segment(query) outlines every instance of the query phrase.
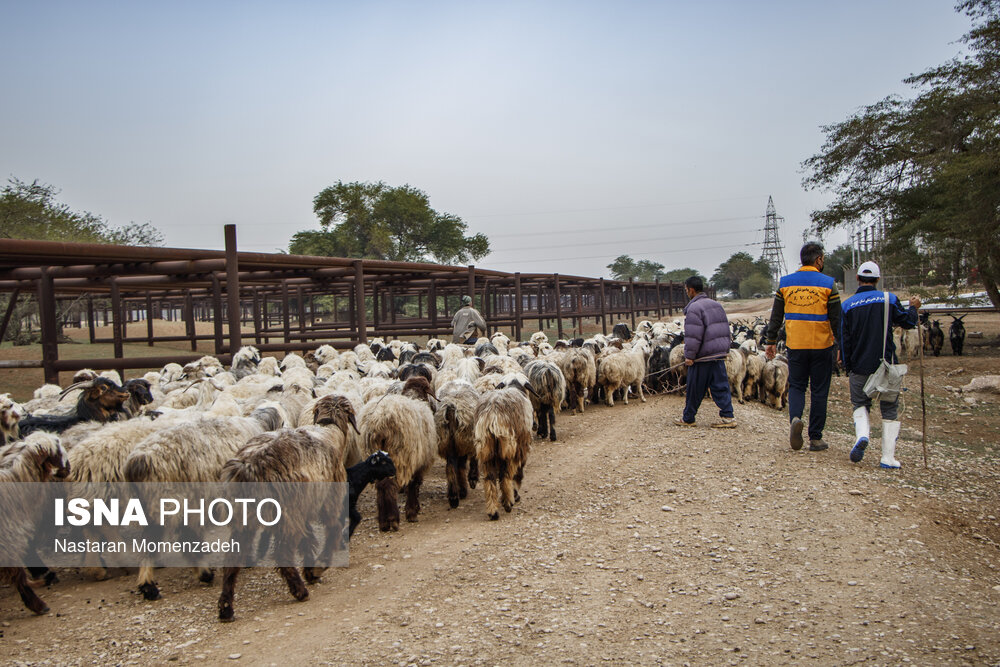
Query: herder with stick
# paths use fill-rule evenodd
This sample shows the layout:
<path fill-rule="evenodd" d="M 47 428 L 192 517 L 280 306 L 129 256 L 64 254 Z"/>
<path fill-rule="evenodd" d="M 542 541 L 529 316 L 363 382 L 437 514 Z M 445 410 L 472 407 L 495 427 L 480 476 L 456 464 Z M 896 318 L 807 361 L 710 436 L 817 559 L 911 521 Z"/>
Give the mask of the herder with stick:
<path fill-rule="evenodd" d="M 855 428 L 856 441 L 850 453 L 850 460 L 856 463 L 861 461 L 870 440 L 869 411 L 873 400 L 864 392 L 869 376 L 878 369 L 883 359 L 890 363 L 896 363 L 892 326 L 913 329 L 918 325 L 918 311 L 922 301 L 917 297 L 910 297 L 908 308 L 904 308 L 895 294 L 877 290 L 876 285 L 880 277 L 880 268 L 875 262 L 867 261 L 859 266 L 857 274 L 859 286 L 856 292 L 843 303 L 842 331 L 840 338 L 845 369 L 849 372 L 849 382 Z M 898 416 L 898 392 L 890 396 L 880 395 L 880 408 L 882 419 L 882 456 L 879 467 L 891 469 L 900 468 L 901 464 L 895 457 L 895 449 L 901 426 Z M 891 321 L 886 321 L 887 311 Z"/>

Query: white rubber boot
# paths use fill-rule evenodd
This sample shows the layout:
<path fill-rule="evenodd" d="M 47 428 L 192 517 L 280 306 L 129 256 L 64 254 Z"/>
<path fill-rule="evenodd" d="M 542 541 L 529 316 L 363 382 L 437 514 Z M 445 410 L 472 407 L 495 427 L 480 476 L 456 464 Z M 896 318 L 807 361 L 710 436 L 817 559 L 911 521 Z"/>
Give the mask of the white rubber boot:
<path fill-rule="evenodd" d="M 895 469 L 900 468 L 901 464 L 894 456 L 897 439 L 900 432 L 901 425 L 900 421 L 883 421 L 882 448 L 882 456 L 880 464 L 881 468 Z"/>
<path fill-rule="evenodd" d="M 850 460 L 856 463 L 861 461 L 870 440 L 870 427 L 868 409 L 863 406 L 854 410 L 853 416 L 855 427 L 856 441 L 850 453 Z"/>

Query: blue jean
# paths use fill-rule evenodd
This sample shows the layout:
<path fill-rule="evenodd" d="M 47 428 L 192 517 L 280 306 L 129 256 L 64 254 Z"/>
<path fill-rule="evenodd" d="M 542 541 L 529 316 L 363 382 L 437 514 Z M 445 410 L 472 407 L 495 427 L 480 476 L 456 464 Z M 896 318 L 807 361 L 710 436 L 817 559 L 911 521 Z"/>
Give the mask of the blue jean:
<path fill-rule="evenodd" d="M 789 372 L 789 385 L 788 400 L 789 418 L 802 417 L 804 410 L 806 388 L 810 387 L 810 411 L 808 429 L 809 440 L 821 440 L 826 421 L 827 403 L 833 367 L 835 346 L 824 349 L 787 349 Z"/>
<path fill-rule="evenodd" d="M 686 403 L 682 418 L 686 422 L 690 423 L 695 421 L 695 417 L 707 390 L 711 390 L 713 400 L 719 408 L 721 417 L 731 418 L 734 416 L 730 388 L 724 361 L 715 361 L 697 362 L 688 368 L 687 376 Z"/>

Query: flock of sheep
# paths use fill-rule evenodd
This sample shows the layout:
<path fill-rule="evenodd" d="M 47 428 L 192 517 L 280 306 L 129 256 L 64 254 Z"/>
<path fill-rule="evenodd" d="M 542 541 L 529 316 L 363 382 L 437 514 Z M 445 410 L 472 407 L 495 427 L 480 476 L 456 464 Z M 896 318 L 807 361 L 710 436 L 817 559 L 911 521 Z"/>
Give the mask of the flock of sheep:
<path fill-rule="evenodd" d="M 680 322 L 642 322 L 634 333 L 620 323 L 611 335 L 549 343 L 545 333 L 535 333 L 528 342 L 513 342 L 500 332 L 469 347 L 431 338 L 423 348 L 408 342 L 379 340 L 341 353 L 327 344 L 303 356 L 262 357 L 254 347 L 241 348 L 229 369 L 209 355 L 183 367 L 174 363 L 123 384 L 115 372 L 80 371 L 67 389 L 45 384 L 22 406 L 0 394 L 0 481 L 149 482 L 214 482 L 347 481 L 350 488 L 350 533 L 360 520 L 356 501 L 363 487 L 375 483 L 379 530 L 399 530 L 398 494 L 406 492 L 404 511 L 407 522 L 419 519 L 421 482 L 439 457 L 445 462 L 448 502 L 453 509 L 482 480 L 487 517 L 494 521 L 517 504 L 533 434 L 556 441 L 556 416 L 563 407 L 582 413 L 588 403 L 645 400 L 644 391 L 676 391 L 684 386 L 683 339 Z M 733 347 L 725 363 L 738 401 L 755 396 L 780 410 L 786 403 L 788 367 L 782 356 L 767 362 L 756 347 L 764 322 L 733 324 Z M 0 569 L 0 580 L 14 584 L 29 610 L 43 614 L 48 608 L 34 593 L 23 568 Z M 224 568 L 218 618 L 232 621 L 237 568 Z M 307 598 L 306 584 L 317 580 L 321 572 L 304 568 L 305 583 L 295 568 L 278 568 L 295 598 Z M 152 567 L 142 567 L 137 585 L 147 600 L 160 597 Z M 0 538 L 14 545 L 25 522 L 5 522 L 0 515 Z M 56 575 L 44 568 L 33 568 L 30 574 L 51 583 Z M 211 570 L 200 571 L 203 582 L 213 579 Z M 41 509 L 23 507 L 24 517 Z"/>

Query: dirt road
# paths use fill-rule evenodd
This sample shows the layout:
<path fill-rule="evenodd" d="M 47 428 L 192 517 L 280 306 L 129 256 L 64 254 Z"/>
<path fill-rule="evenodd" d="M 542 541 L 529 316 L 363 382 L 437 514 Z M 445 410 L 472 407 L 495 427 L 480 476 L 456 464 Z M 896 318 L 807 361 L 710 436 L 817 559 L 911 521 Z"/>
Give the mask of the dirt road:
<path fill-rule="evenodd" d="M 47 617 L 31 617 L 9 588 L 0 589 L 0 659 L 13 664 L 164 663 L 502 665 L 577 664 L 997 664 L 1000 660 L 1000 532 L 998 528 L 1000 460 L 995 452 L 934 451 L 929 473 L 918 468 L 919 442 L 904 441 L 897 452 L 906 467 L 899 474 L 878 469 L 876 451 L 858 466 L 847 461 L 846 415 L 832 419 L 827 453 L 791 452 L 785 441 L 785 415 L 755 403 L 737 407 L 738 430 L 680 429 L 670 423 L 681 407 L 680 397 L 662 396 L 611 408 L 593 406 L 582 416 L 559 415 L 560 443 L 535 442 L 519 506 L 496 522 L 487 521 L 479 488 L 456 511 L 447 508 L 442 467 L 424 485 L 421 520 L 389 535 L 376 532 L 372 490 L 365 492 L 362 523 L 352 543 L 350 568 L 329 571 L 305 603 L 294 603 L 273 571 L 250 571 L 237 590 L 235 624 L 220 624 L 214 619 L 219 586 L 200 585 L 189 571 L 158 571 L 165 598 L 150 604 L 133 591 L 134 573 L 119 572 L 108 581 L 94 583 L 75 571 L 41 594 L 53 610 Z M 707 423 L 712 413 L 705 405 L 700 416 Z"/>

